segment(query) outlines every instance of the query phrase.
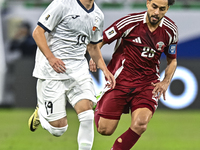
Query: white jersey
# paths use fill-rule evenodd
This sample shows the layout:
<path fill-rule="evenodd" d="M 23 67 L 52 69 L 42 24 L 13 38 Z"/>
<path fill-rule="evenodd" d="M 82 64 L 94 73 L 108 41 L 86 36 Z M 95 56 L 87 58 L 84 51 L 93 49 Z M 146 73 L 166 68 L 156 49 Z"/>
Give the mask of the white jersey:
<path fill-rule="evenodd" d="M 96 44 L 102 41 L 103 37 L 102 38 L 104 20 L 104 16 L 102 12 L 94 2 L 93 7 L 89 10 L 86 9 L 79 0 L 54 0 L 46 9 L 43 13 L 39 19 L 38 24 L 40 26 L 46 31 L 46 35 L 47 43 L 54 56 L 60 59 L 64 62 L 67 69 L 65 73 L 60 73 L 60 74 L 53 70 L 46 58 L 41 51 L 37 48 L 36 58 L 36 62 L 35 67 L 33 72 L 33 76 L 42 79 L 50 79 L 61 80 L 70 78 L 68 73 L 71 73 L 81 69 L 88 69 L 88 64 L 86 59 L 84 55 L 85 55 L 87 46 L 89 43 Z"/>

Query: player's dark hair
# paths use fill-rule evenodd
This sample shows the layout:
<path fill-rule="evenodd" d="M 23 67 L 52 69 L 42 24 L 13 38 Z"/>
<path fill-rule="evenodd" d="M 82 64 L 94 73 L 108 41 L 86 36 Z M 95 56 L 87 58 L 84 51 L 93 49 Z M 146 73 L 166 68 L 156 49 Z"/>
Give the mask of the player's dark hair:
<path fill-rule="evenodd" d="M 169 6 L 174 4 L 175 2 L 175 0 L 168 0 L 168 4 Z"/>
<path fill-rule="evenodd" d="M 170 6 L 174 4 L 175 2 L 175 0 L 168 0 L 168 5 Z M 148 0 L 150 1 L 152 0 Z"/>

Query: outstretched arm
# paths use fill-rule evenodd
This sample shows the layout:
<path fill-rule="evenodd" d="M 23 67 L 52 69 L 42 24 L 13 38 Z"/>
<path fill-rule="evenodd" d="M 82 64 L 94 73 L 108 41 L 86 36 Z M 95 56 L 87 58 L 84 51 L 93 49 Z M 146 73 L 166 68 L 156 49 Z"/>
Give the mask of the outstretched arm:
<path fill-rule="evenodd" d="M 108 79 L 109 83 L 107 86 L 111 88 L 114 88 L 116 83 L 115 84 L 115 79 L 114 77 L 107 68 L 107 67 L 103 59 L 100 49 L 100 45 L 96 44 L 90 44 L 92 43 L 88 44 L 87 49 L 91 57 L 94 61 L 97 66 L 102 70 L 106 78 Z"/>
<path fill-rule="evenodd" d="M 65 72 L 66 68 L 65 69 L 65 65 L 63 61 L 55 57 L 49 48 L 47 44 L 46 38 L 45 35 L 45 30 L 39 26 L 37 26 L 34 30 L 32 35 L 37 45 L 41 51 L 42 52 L 49 62 L 49 63 L 52 67 L 57 73 L 61 73 Z"/>
<path fill-rule="evenodd" d="M 168 56 L 167 58 L 167 66 L 165 70 L 165 75 L 164 79 L 160 82 L 155 84 L 154 83 L 150 83 L 153 84 L 151 85 L 155 87 L 153 91 L 153 93 L 152 91 L 154 97 L 158 96 L 158 100 L 160 98 L 163 93 L 163 97 L 165 101 L 166 99 L 165 94 L 168 87 L 171 81 L 177 66 L 177 60 L 175 59 L 170 59 Z"/>

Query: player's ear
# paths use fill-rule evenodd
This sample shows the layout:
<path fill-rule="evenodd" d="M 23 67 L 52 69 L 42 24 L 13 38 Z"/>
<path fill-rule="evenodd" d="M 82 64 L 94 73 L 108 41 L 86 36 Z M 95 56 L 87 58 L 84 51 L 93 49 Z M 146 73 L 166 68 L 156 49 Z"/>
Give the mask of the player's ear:
<path fill-rule="evenodd" d="M 146 5 L 147 9 L 148 8 L 148 4 L 149 5 L 151 0 L 147 0 Z"/>
<path fill-rule="evenodd" d="M 167 10 L 167 12 L 170 7 L 168 4 Z"/>

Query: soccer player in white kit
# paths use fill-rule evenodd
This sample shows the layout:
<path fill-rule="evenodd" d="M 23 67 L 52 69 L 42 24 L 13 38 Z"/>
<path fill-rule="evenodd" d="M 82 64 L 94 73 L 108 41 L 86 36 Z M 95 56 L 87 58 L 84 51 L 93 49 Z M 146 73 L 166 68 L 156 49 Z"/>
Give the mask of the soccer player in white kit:
<path fill-rule="evenodd" d="M 33 32 L 33 36 L 38 46 L 36 57 L 35 67 L 32 75 L 38 79 L 37 84 L 37 101 L 38 105 L 30 118 L 28 123 L 31 131 L 35 131 L 40 124 L 45 129 L 55 136 L 60 136 L 67 130 L 68 126 L 66 114 L 66 102 L 68 101 L 74 108 L 77 114 L 80 123 L 77 141 L 78 139 L 79 150 L 91 150 L 93 144 L 94 134 L 93 126 L 94 114 L 92 107 L 96 100 L 92 79 L 89 73 L 88 63 L 85 57 L 85 55 L 87 49 L 91 57 L 98 65 L 103 72 L 105 76 L 109 81 L 109 87 L 114 88 L 115 84 L 115 80 L 112 74 L 109 72 L 103 59 L 99 48 L 97 44 L 102 41 L 103 26 L 104 20 L 104 15 L 94 2 L 94 0 L 54 0 L 45 10 L 39 19 L 38 24 Z"/>

